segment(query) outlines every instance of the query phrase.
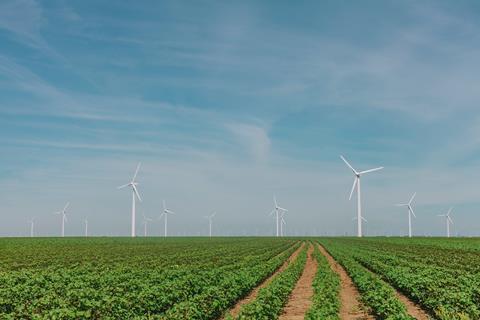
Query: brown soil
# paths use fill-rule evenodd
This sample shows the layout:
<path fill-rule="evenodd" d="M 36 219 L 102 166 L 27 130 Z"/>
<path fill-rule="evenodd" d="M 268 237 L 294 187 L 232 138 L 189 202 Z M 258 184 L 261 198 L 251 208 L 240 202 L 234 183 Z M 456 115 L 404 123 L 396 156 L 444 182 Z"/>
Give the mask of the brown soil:
<path fill-rule="evenodd" d="M 365 310 L 366 309 L 361 302 L 359 293 L 353 282 L 344 269 L 320 244 L 319 249 L 323 255 L 327 258 L 331 268 L 339 275 L 341 283 L 340 294 L 339 296 L 341 305 L 339 317 L 343 320 L 374 320 L 375 318 L 367 313 Z"/>
<path fill-rule="evenodd" d="M 314 293 L 312 285 L 317 269 L 317 262 L 313 255 L 314 248 L 311 244 L 308 250 L 308 256 L 303 273 L 297 283 L 291 294 L 282 314 L 279 318 L 281 320 L 303 320 L 305 315 L 312 303 L 311 299 Z"/>
<path fill-rule="evenodd" d="M 428 320 L 432 318 L 415 303 L 407 297 L 401 293 L 397 291 L 396 290 L 396 295 L 397 297 L 405 306 L 409 315 L 413 316 L 415 319 L 420 320 Z"/>
<path fill-rule="evenodd" d="M 287 266 L 293 261 L 295 260 L 303 248 L 305 244 L 303 242 L 302 245 L 284 262 L 282 266 L 278 269 L 269 277 L 265 280 L 251 292 L 245 297 L 237 302 L 234 307 L 227 312 L 227 314 L 230 314 L 233 318 L 237 317 L 243 305 L 247 304 L 252 301 L 255 300 L 258 294 L 259 290 L 268 285 L 273 279 L 276 275 L 284 271 Z"/>

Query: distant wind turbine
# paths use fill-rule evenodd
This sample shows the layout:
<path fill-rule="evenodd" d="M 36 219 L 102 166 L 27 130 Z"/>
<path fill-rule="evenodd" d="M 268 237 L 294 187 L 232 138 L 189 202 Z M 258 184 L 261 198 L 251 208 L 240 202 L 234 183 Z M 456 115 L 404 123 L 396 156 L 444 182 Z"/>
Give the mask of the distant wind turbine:
<path fill-rule="evenodd" d="M 147 237 L 148 226 L 148 222 L 153 221 L 152 219 L 145 216 L 146 215 L 142 213 L 143 218 L 144 230 L 144 237 Z"/>
<path fill-rule="evenodd" d="M 285 213 L 289 211 L 279 206 L 278 207 L 277 201 L 275 195 L 273 198 L 274 204 L 274 208 L 270 213 L 269 215 L 271 215 L 275 213 L 276 223 L 276 236 L 279 237 L 279 229 L 280 217 L 280 213 Z"/>
<path fill-rule="evenodd" d="M 448 210 L 447 214 L 442 215 L 438 215 L 438 216 L 445 217 L 446 223 L 447 238 L 448 237 L 450 237 L 450 224 L 453 224 L 453 220 L 451 219 L 451 215 L 450 215 L 453 209 L 453 207 L 452 207 Z"/>
<path fill-rule="evenodd" d="M 163 212 L 160 216 L 159 219 L 161 219 L 163 215 L 164 217 L 164 237 L 167 237 L 167 228 L 168 218 L 168 214 L 174 214 L 176 213 L 170 210 L 166 207 L 166 203 L 164 199 L 163 202 Z"/>
<path fill-rule="evenodd" d="M 412 203 L 416 195 L 416 193 L 414 193 L 410 199 L 410 200 L 408 203 L 404 204 L 396 204 L 396 206 L 405 207 L 407 207 L 408 211 L 408 233 L 409 237 L 412 237 L 412 229 L 411 218 L 412 214 L 416 219 L 416 216 L 412 207 Z"/>
<path fill-rule="evenodd" d="M 65 223 L 67 220 L 66 213 L 69 206 L 69 202 L 67 202 L 67 203 L 62 211 L 55 212 L 55 214 L 57 214 L 61 215 L 62 219 L 61 237 L 64 237 L 65 233 L 64 234 L 65 228 Z"/>
<path fill-rule="evenodd" d="M 85 237 L 88 237 L 88 221 L 87 217 L 84 221 L 85 225 Z"/>
<path fill-rule="evenodd" d="M 349 199 L 350 201 L 351 199 L 356 186 L 357 190 L 357 235 L 358 237 L 362 237 L 362 220 L 365 220 L 362 216 L 361 207 L 361 196 L 360 179 L 362 175 L 368 173 L 376 171 L 383 169 L 383 167 L 380 167 L 363 171 L 357 172 L 343 156 L 339 156 L 345 163 L 353 172 L 355 176 L 355 178 L 351 191 Z"/>
<path fill-rule="evenodd" d="M 130 186 L 132 187 L 132 206 L 131 227 L 131 237 L 135 237 L 135 226 L 136 216 L 135 218 L 136 210 L 135 206 L 136 202 L 136 196 L 140 202 L 142 201 L 137 189 L 138 184 L 135 180 L 136 178 L 141 165 L 141 163 L 138 163 L 135 173 L 131 181 L 128 183 L 124 185 L 118 187 L 118 189 L 121 189 Z"/>
<path fill-rule="evenodd" d="M 33 237 L 34 235 L 34 218 L 31 219 L 26 221 L 30 224 L 30 237 Z"/>
<path fill-rule="evenodd" d="M 212 237 L 212 222 L 213 218 L 216 214 L 216 212 L 213 212 L 211 215 L 207 216 L 204 217 L 209 220 L 209 237 Z"/>

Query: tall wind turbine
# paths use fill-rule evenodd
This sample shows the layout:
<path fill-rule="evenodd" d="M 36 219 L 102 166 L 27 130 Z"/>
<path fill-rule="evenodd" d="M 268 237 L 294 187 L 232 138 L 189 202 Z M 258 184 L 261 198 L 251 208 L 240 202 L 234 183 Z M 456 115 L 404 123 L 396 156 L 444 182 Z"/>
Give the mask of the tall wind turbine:
<path fill-rule="evenodd" d="M 276 221 L 276 236 L 279 237 L 279 231 L 280 215 L 281 213 L 285 213 L 289 211 L 277 205 L 276 197 L 274 195 L 273 199 L 274 203 L 274 209 L 270 212 L 270 216 L 271 215 L 275 213 Z"/>
<path fill-rule="evenodd" d="M 216 212 L 213 212 L 211 215 L 207 216 L 204 217 L 209 220 L 209 237 L 212 237 L 212 222 L 213 218 L 216 214 Z"/>
<path fill-rule="evenodd" d="M 160 220 L 163 215 L 164 217 L 164 237 L 167 237 L 167 232 L 168 214 L 174 214 L 176 213 L 170 210 L 166 207 L 166 203 L 164 199 L 163 201 L 163 212 L 160 216 L 159 218 Z"/>
<path fill-rule="evenodd" d="M 136 210 L 135 212 L 136 196 L 140 202 L 142 201 L 137 189 L 137 187 L 138 183 L 135 181 L 139 170 L 142 163 L 138 163 L 135 173 L 132 179 L 129 183 L 126 184 L 118 187 L 118 189 L 121 189 L 130 186 L 132 187 L 132 206 L 131 227 L 131 237 L 135 237 L 135 224 L 136 218 L 135 219 Z"/>
<path fill-rule="evenodd" d="M 34 218 L 31 219 L 26 221 L 30 224 L 30 237 L 33 237 L 34 235 Z"/>
<path fill-rule="evenodd" d="M 450 237 L 450 223 L 453 224 L 453 220 L 452 220 L 450 215 L 453 209 L 453 207 L 452 207 L 448 210 L 447 214 L 442 215 L 438 215 L 438 216 L 445 217 L 446 221 L 447 238 L 448 237 Z"/>
<path fill-rule="evenodd" d="M 150 221 L 154 221 L 152 219 L 145 216 L 146 215 L 142 213 L 143 218 L 144 230 L 144 237 L 147 237 L 148 226 L 148 222 Z"/>
<path fill-rule="evenodd" d="M 85 225 L 85 237 L 88 237 L 88 221 L 87 217 L 84 221 Z"/>
<path fill-rule="evenodd" d="M 407 203 L 405 204 L 396 204 L 396 206 L 407 207 L 408 211 L 408 222 L 409 234 L 408 232 L 409 237 L 412 237 L 412 231 L 411 218 L 412 214 L 416 219 L 416 216 L 412 207 L 412 203 L 416 195 L 416 193 L 414 193 L 410 199 L 411 200 Z"/>
<path fill-rule="evenodd" d="M 357 235 L 358 237 L 362 237 L 362 221 L 363 219 L 361 211 L 361 196 L 360 179 L 362 175 L 368 173 L 376 171 L 383 169 L 383 167 L 380 167 L 363 171 L 357 172 L 342 155 L 340 157 L 345 163 L 353 172 L 355 176 L 355 178 L 351 191 L 349 199 L 350 201 L 351 199 L 356 186 L 357 190 Z"/>
<path fill-rule="evenodd" d="M 55 212 L 55 214 L 57 214 L 61 215 L 62 219 L 61 237 L 64 237 L 65 223 L 67 220 L 66 213 L 69 206 L 69 202 L 67 202 L 67 203 L 63 209 L 62 211 Z"/>

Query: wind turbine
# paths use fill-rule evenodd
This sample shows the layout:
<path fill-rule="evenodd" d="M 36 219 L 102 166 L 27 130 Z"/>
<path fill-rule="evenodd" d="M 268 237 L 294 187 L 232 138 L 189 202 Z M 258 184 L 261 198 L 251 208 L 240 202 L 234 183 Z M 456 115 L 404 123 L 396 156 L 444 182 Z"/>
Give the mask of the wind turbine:
<path fill-rule="evenodd" d="M 164 199 L 163 202 L 163 212 L 160 216 L 159 218 L 160 220 L 162 216 L 166 217 L 164 219 L 164 237 L 167 237 L 167 220 L 168 214 L 174 214 L 176 213 L 170 210 L 166 207 L 166 203 Z"/>
<path fill-rule="evenodd" d="M 55 214 L 58 214 L 62 216 L 62 224 L 61 233 L 61 237 L 64 237 L 65 224 L 66 220 L 67 222 L 66 211 L 69 206 L 69 202 L 67 202 L 67 203 L 62 211 L 55 212 Z"/>
<path fill-rule="evenodd" d="M 362 216 L 361 209 L 361 196 L 360 179 L 362 175 L 368 173 L 376 171 L 383 169 L 383 167 L 380 167 L 363 171 L 357 172 L 342 155 L 340 157 L 345 163 L 353 172 L 355 176 L 355 178 L 351 191 L 349 199 L 350 201 L 351 199 L 356 186 L 357 190 L 357 235 L 358 237 L 362 237 L 362 220 L 365 220 Z"/>
<path fill-rule="evenodd" d="M 124 185 L 118 187 L 118 189 L 121 189 L 130 186 L 132 187 L 132 206 L 131 227 L 131 237 L 135 237 L 135 218 L 136 210 L 135 212 L 136 196 L 140 202 L 142 201 L 137 189 L 138 184 L 135 180 L 136 178 L 141 165 L 141 163 L 138 163 L 135 173 L 131 181 L 128 183 Z"/>
<path fill-rule="evenodd" d="M 279 237 L 279 227 L 280 217 L 280 213 L 285 213 L 289 211 L 277 205 L 276 197 L 274 195 L 273 199 L 274 203 L 274 208 L 270 213 L 269 215 L 272 215 L 274 212 L 276 216 L 276 236 Z"/>
<path fill-rule="evenodd" d="M 26 221 L 30 224 L 30 237 L 33 237 L 34 235 L 34 218 L 31 219 Z"/>
<path fill-rule="evenodd" d="M 143 218 L 144 230 L 144 237 L 147 237 L 147 230 L 148 226 L 147 226 L 149 221 L 154 221 L 150 218 L 148 218 L 142 213 Z"/>
<path fill-rule="evenodd" d="M 396 204 L 396 206 L 405 207 L 407 207 L 408 211 L 408 222 L 409 234 L 408 232 L 409 237 L 412 237 L 412 232 L 411 219 L 411 215 L 413 215 L 416 219 L 416 216 L 412 207 L 412 203 L 416 195 L 416 193 L 414 193 L 410 199 L 410 200 L 408 203 L 404 204 Z"/>
<path fill-rule="evenodd" d="M 216 214 L 216 212 L 213 212 L 211 215 L 207 216 L 204 217 L 209 220 L 209 237 L 213 236 L 212 235 L 212 220 L 213 218 Z"/>
<path fill-rule="evenodd" d="M 281 217 L 281 231 L 280 233 L 283 238 L 284 235 L 284 225 L 286 228 L 286 222 L 284 218 L 284 214 L 282 214 Z"/>
<path fill-rule="evenodd" d="M 86 218 L 84 222 L 85 224 L 85 237 L 88 237 L 88 219 Z"/>
<path fill-rule="evenodd" d="M 450 223 L 453 224 L 453 220 L 452 220 L 450 215 L 453 209 L 453 207 L 452 207 L 448 210 L 447 214 L 441 215 L 437 215 L 446 218 L 446 223 L 447 237 L 450 237 Z"/>

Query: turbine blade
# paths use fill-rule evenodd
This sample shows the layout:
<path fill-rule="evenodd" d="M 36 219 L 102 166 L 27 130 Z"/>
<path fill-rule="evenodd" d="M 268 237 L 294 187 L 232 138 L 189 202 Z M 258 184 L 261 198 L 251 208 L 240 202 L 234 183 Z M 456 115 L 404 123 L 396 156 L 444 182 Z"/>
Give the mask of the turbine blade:
<path fill-rule="evenodd" d="M 416 219 L 417 218 L 416 214 L 414 212 L 413 208 L 409 205 L 408 207 L 410 211 L 413 215 Z"/>
<path fill-rule="evenodd" d="M 408 206 L 408 204 L 395 204 L 395 206 Z"/>
<path fill-rule="evenodd" d="M 363 217 L 361 217 L 361 221 L 362 220 L 365 222 L 369 222 Z"/>
<path fill-rule="evenodd" d="M 66 211 L 70 204 L 71 203 L 67 202 L 63 210 L 64 211 Z"/>
<path fill-rule="evenodd" d="M 367 170 L 359 172 L 360 175 L 367 173 L 378 171 L 382 169 L 384 169 L 384 167 L 378 167 L 376 168 Z"/>
<path fill-rule="evenodd" d="M 132 189 L 133 187 L 134 192 L 136 195 L 139 201 L 141 202 L 142 200 L 140 196 L 136 186 L 134 185 L 136 184 L 132 184 Z"/>
<path fill-rule="evenodd" d="M 451 207 L 448 211 L 447 216 L 451 216 L 450 215 L 453 209 L 453 207 Z"/>
<path fill-rule="evenodd" d="M 358 180 L 358 177 L 355 177 L 353 185 L 351 191 L 349 198 L 349 200 L 351 200 L 353 195 L 353 193 L 357 184 Z"/>
<path fill-rule="evenodd" d="M 408 201 L 409 206 L 413 201 L 416 195 L 416 191 L 412 196 L 409 202 Z"/>
<path fill-rule="evenodd" d="M 355 174 L 356 176 L 358 173 L 350 164 L 341 154 L 340 157 L 345 163 Z"/>
<path fill-rule="evenodd" d="M 132 179 L 132 182 L 135 181 L 136 178 L 138 174 L 141 164 L 140 162 L 139 162 L 136 169 L 135 173 Z"/>
<path fill-rule="evenodd" d="M 121 189 L 126 187 L 130 185 L 130 183 L 127 184 L 123 185 L 122 185 L 118 187 L 117 188 L 117 189 Z"/>
<path fill-rule="evenodd" d="M 273 210 L 269 213 L 269 217 L 270 216 L 275 213 L 275 209 Z"/>
<path fill-rule="evenodd" d="M 280 207 L 278 207 L 276 208 L 285 212 L 288 212 L 288 210 L 284 208 Z"/>
<path fill-rule="evenodd" d="M 449 215 L 448 219 L 451 224 L 453 224 L 453 221 L 450 217 Z"/>

